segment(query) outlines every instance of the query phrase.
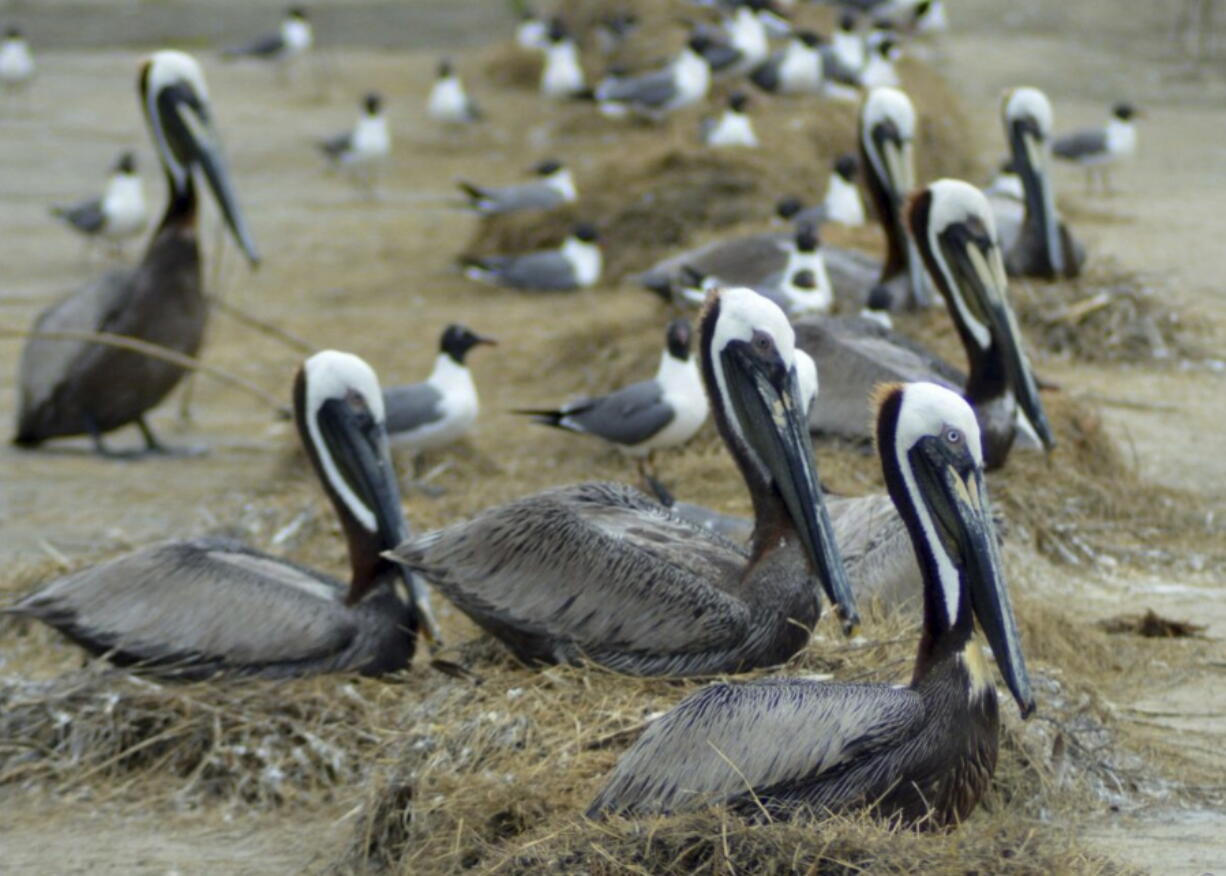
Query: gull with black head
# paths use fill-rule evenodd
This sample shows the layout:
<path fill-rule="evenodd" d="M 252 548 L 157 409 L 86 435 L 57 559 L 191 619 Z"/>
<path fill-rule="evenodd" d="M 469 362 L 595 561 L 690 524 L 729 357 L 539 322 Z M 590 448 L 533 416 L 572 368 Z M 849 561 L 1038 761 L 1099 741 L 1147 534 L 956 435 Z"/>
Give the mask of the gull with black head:
<path fill-rule="evenodd" d="M 487 186 L 460 180 L 456 183 L 467 197 L 471 208 L 481 215 L 489 215 L 550 209 L 577 200 L 577 192 L 570 169 L 559 160 L 551 158 L 538 162 L 530 171 L 537 177 L 530 182 L 500 186 Z"/>
<path fill-rule="evenodd" d="M 519 289 L 542 291 L 567 291 L 591 286 L 599 281 L 603 262 L 596 229 L 591 224 L 582 222 L 577 224 L 559 247 L 526 253 L 462 258 L 461 265 L 465 276 L 478 282 Z"/>
<path fill-rule="evenodd" d="M 601 396 L 578 399 L 555 409 L 521 409 L 514 413 L 531 416 L 534 422 L 602 439 L 637 461 L 640 476 L 657 494 L 662 488 L 652 470 L 652 457 L 656 451 L 681 446 L 694 436 L 706 420 L 709 406 L 695 357 L 691 352 L 691 327 L 686 319 L 671 321 L 666 330 L 666 345 L 654 378 L 637 382 Z"/>
<path fill-rule="evenodd" d="M 330 350 L 311 356 L 299 370 L 294 384 L 293 401 L 298 434 L 311 465 L 333 505 L 348 543 L 351 574 L 347 585 L 313 569 L 256 550 L 230 538 L 202 537 L 151 546 L 52 581 L 6 610 L 10 614 L 38 619 L 56 628 L 91 653 L 105 655 L 111 662 L 163 677 L 194 680 L 220 674 L 280 678 L 342 671 L 376 675 L 403 669 L 411 661 L 419 632 L 437 643 L 438 633 L 424 584 L 404 568 L 385 559 L 381 553 L 405 539 L 407 531 L 387 442 L 382 394 L 374 371 L 357 356 Z"/>
<path fill-rule="evenodd" d="M 121 253 L 124 241 L 143 232 L 147 222 L 147 211 L 142 182 L 137 170 L 135 154 L 129 151 L 122 153 L 113 168 L 102 196 L 85 200 L 69 205 L 51 207 L 52 215 L 62 220 L 70 228 L 85 237 L 87 243 L 99 239 L 107 240 L 116 254 Z"/>
<path fill-rule="evenodd" d="M 392 140 L 384 110 L 382 94 L 370 92 L 363 97 L 361 114 L 352 129 L 318 141 L 317 146 L 332 167 L 344 170 L 355 184 L 371 198 L 375 198 L 375 186 L 378 174 L 389 158 L 392 147 Z"/>
<path fill-rule="evenodd" d="M 799 388 L 791 325 L 775 305 L 746 288 L 713 291 L 700 328 L 701 370 L 718 431 L 738 465 L 753 500 L 756 528 L 748 551 L 683 520 L 635 490 L 617 484 L 591 483 L 560 487 L 482 512 L 473 520 L 410 539 L 390 554 L 429 580 L 444 595 L 527 664 L 590 661 L 629 674 L 683 676 L 742 671 L 783 663 L 805 646 L 821 612 L 820 585 L 850 632 L 858 625 L 858 615 L 821 499 Z"/>

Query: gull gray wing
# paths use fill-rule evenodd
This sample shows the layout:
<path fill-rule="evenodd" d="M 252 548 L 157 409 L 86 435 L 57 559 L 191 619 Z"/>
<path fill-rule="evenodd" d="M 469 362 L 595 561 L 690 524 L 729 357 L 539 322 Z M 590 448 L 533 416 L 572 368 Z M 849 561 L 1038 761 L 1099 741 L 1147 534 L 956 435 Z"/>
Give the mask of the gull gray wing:
<path fill-rule="evenodd" d="M 555 249 L 522 255 L 480 260 L 484 267 L 493 272 L 501 283 L 515 288 L 560 291 L 576 288 L 577 280 L 573 267 L 568 259 Z"/>
<path fill-rule="evenodd" d="M 135 288 L 132 282 L 133 270 L 119 270 L 105 273 L 87 286 L 67 296 L 44 310 L 36 320 L 32 330 L 36 332 L 74 331 L 85 332 L 99 332 L 107 330 L 126 305 Z M 56 390 L 70 375 L 74 369 L 88 369 L 89 358 L 105 351 L 104 347 L 82 341 L 56 341 L 32 339 L 23 348 L 19 368 L 21 387 L 20 420 L 24 420 L 50 401 Z"/>
<path fill-rule="evenodd" d="M 103 204 L 101 198 L 93 198 L 72 205 L 53 207 L 52 214 L 61 218 L 78 231 L 89 234 L 100 232 L 105 224 L 105 214 L 103 210 Z"/>
<path fill-rule="evenodd" d="M 633 815 L 691 810 L 715 803 L 735 801 L 783 784 L 820 783 L 841 767 L 907 738 L 923 721 L 925 710 L 919 695 L 910 689 L 868 684 L 828 684 L 800 679 L 768 679 L 745 684 L 716 683 L 697 692 L 652 724 L 620 760 L 587 810 L 589 818 L 604 814 Z"/>
<path fill-rule="evenodd" d="M 730 239 L 717 240 L 663 260 L 638 276 L 637 281 L 648 289 L 668 291 L 677 280 L 683 266 L 691 266 L 705 276 L 715 277 L 726 284 L 755 286 L 785 269 L 788 258 L 787 248 L 792 236 L 790 232 L 768 232 Z"/>
<path fill-rule="evenodd" d="M 495 214 L 538 209 L 548 209 L 563 202 L 563 195 L 553 186 L 541 183 L 525 183 L 523 184 L 486 188 L 474 186 L 468 190 L 474 199 L 474 206 L 480 213 Z"/>
<path fill-rule="evenodd" d="M 649 108 L 658 108 L 667 105 L 675 96 L 677 92 L 675 78 L 671 67 L 631 77 L 607 79 L 597 87 L 596 100 L 603 101 L 629 103 Z"/>
<path fill-rule="evenodd" d="M 237 542 L 221 539 L 199 539 L 152 546 L 58 579 L 22 600 L 7 611 L 44 620 L 96 654 L 115 650 L 118 662 L 182 667 L 181 675 L 200 676 L 231 666 L 252 670 L 323 658 L 344 650 L 359 633 L 351 614 L 342 603 L 342 585 L 303 568 L 252 550 Z"/>
<path fill-rule="evenodd" d="M 226 49 L 222 54 L 229 57 L 241 56 L 256 57 L 269 57 L 274 56 L 282 51 L 284 47 L 284 41 L 279 33 L 270 33 L 246 44 Z"/>
<path fill-rule="evenodd" d="M 673 655 L 712 650 L 742 641 L 750 621 L 747 603 L 724 588 L 736 586 L 747 557 L 745 550 L 690 524 L 624 485 L 593 483 L 558 488 L 485 511 L 471 521 L 409 539 L 394 550 L 395 558 L 423 575 L 460 608 L 503 639 L 525 660 L 572 660 L 597 651 Z"/>
<path fill-rule="evenodd" d="M 409 432 L 429 423 L 442 419 L 445 413 L 442 406 L 443 396 L 436 388 L 425 382 L 387 388 L 383 391 L 387 431 L 392 435 L 404 432 Z"/>
<path fill-rule="evenodd" d="M 347 131 L 319 141 L 317 145 L 327 158 L 334 160 L 338 159 L 352 148 L 352 131 Z"/>
<path fill-rule="evenodd" d="M 1052 151 L 1056 156 L 1070 160 L 1077 161 L 1105 153 L 1107 144 L 1105 129 L 1100 128 L 1079 131 L 1056 139 L 1052 145 Z"/>
<path fill-rule="evenodd" d="M 635 445 L 650 438 L 664 428 L 672 419 L 675 413 L 672 407 L 664 401 L 663 386 L 653 379 L 635 383 L 607 395 L 574 403 L 563 408 L 564 416 L 559 423 L 566 428 L 599 436 L 616 444 Z"/>

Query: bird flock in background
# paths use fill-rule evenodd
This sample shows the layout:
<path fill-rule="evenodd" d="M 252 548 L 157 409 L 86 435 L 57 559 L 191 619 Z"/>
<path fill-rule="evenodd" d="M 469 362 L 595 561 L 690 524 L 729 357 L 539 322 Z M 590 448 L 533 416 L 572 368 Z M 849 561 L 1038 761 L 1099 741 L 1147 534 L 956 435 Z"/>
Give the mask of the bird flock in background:
<path fill-rule="evenodd" d="M 853 685 L 780 677 L 707 685 L 648 726 L 594 796 L 587 815 L 672 813 L 717 804 L 750 817 L 863 810 L 926 827 L 955 826 L 975 808 L 995 768 L 1000 717 L 997 691 L 974 634 L 976 623 L 1022 716 L 1036 708 L 1003 571 L 984 471 L 1006 465 L 1012 451 L 1049 451 L 1056 442 L 1009 298 L 1010 275 L 1049 280 L 1078 276 L 1087 255 L 1057 211 L 1050 160 L 1075 162 L 1107 189 L 1109 167 L 1136 151 L 1135 107 L 1120 102 L 1103 127 L 1056 137 L 1049 98 L 1031 86 L 1009 90 L 1000 107 L 1007 161 L 984 191 L 960 179 L 916 183 L 917 115 L 895 63 L 914 42 L 949 27 L 943 0 L 843 0 L 829 35 L 796 26 L 779 0 L 720 0 L 665 63 L 588 78 L 580 44 L 612 50 L 643 32 L 634 14 L 610 13 L 582 34 L 561 18 L 524 11 L 513 32 L 519 52 L 540 57 L 539 97 L 654 126 L 684 110 L 707 110 L 694 141 L 715 150 L 769 149 L 751 119 L 756 99 L 832 100 L 855 103 L 855 150 L 812 172 L 828 176 L 824 200 L 809 207 L 790 194 L 776 203 L 774 229 L 720 239 L 640 267 L 633 279 L 673 308 L 656 374 L 603 394 L 517 410 L 533 423 L 593 437 L 631 458 L 651 496 L 619 483 L 557 485 L 431 532 L 412 532 L 406 522 L 390 447 L 409 447 L 419 487 L 421 455 L 457 442 L 479 421 L 478 393 L 466 357 L 496 340 L 457 324 L 443 330 L 432 372 L 420 383 L 383 388 L 367 362 L 335 349 L 311 355 L 297 372 L 291 401 L 299 440 L 346 536 L 352 572 L 347 582 L 220 537 L 164 542 L 45 583 L 4 611 L 48 623 L 92 653 L 167 679 L 395 672 L 411 665 L 419 633 L 433 650 L 443 644 L 430 600 L 445 598 L 527 665 L 588 662 L 629 675 L 697 677 L 777 667 L 806 647 L 825 606 L 851 635 L 860 626 L 858 600 L 922 603 L 922 642 L 909 685 Z M 199 355 L 209 314 L 195 219 L 206 190 L 250 263 L 260 258 L 214 129 L 203 67 L 190 54 L 167 48 L 141 62 L 136 85 L 152 146 L 169 183 L 165 206 L 138 264 L 104 274 L 39 315 L 21 356 L 16 443 L 30 449 L 64 436 L 88 436 L 102 455 L 109 432 L 136 424 L 150 453 L 164 451 L 145 418 L 188 373 L 179 357 Z M 458 270 L 472 281 L 524 292 L 564 293 L 604 282 L 602 216 L 587 216 L 554 248 L 463 257 Z M 752 499 L 752 520 L 678 501 L 657 468 L 659 454 L 690 442 L 710 416 Z M 582 184 L 565 160 L 545 155 L 517 181 L 457 181 L 457 200 L 479 218 L 581 205 Z M 147 229 L 148 211 L 133 153 L 122 154 L 101 196 L 50 209 L 68 228 L 115 251 Z M 383 97 L 367 93 L 353 128 L 316 142 L 329 167 L 349 176 L 361 196 L 374 199 L 394 148 Z M 812 436 L 873 442 L 887 491 L 845 500 L 822 492 Z M 290 8 L 276 31 L 221 54 L 266 63 L 288 82 L 317 43 L 308 9 Z M 448 131 L 492 123 L 468 92 L 454 62 L 439 61 L 423 113 Z M 894 326 L 892 312 L 944 309 L 966 359 L 948 363 Z M 34 80 L 35 62 L 20 30 L 10 27 L 0 47 L 0 84 L 15 97 Z M 823 243 L 823 227 L 881 223 L 885 247 L 875 255 Z M 144 347 L 98 342 L 90 333 L 130 339 Z"/>

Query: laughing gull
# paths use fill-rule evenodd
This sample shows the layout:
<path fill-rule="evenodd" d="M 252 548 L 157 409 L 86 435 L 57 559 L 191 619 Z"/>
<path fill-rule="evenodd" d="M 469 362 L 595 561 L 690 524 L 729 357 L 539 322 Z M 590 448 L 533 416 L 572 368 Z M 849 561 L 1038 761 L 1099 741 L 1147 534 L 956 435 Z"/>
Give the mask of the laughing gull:
<path fill-rule="evenodd" d="M 900 87 L 901 81 L 894 65 L 902 53 L 894 37 L 885 37 L 868 49 L 866 62 L 859 75 L 859 83 L 863 88 L 886 87 Z"/>
<path fill-rule="evenodd" d="M 85 236 L 87 241 L 102 239 L 108 241 L 116 252 L 121 252 L 123 241 L 143 232 L 147 221 L 147 211 L 141 179 L 136 170 L 136 160 L 133 152 L 125 152 L 120 156 L 113 169 L 103 195 L 66 206 L 54 206 L 50 208 L 51 214 L 63 220 L 68 227 Z"/>
<path fill-rule="evenodd" d="M 543 47 L 544 59 L 539 88 L 542 95 L 550 99 L 565 100 L 579 96 L 587 90 L 586 79 L 580 62 L 578 48 L 561 20 L 556 17 L 550 21 Z"/>
<path fill-rule="evenodd" d="M 657 122 L 673 111 L 698 103 L 705 99 L 710 85 L 711 71 L 701 52 L 710 41 L 702 36 L 692 36 L 679 54 L 664 68 L 635 76 L 607 78 L 597 85 L 594 95 L 602 113 L 612 117 L 623 117 L 631 113 Z"/>
<path fill-rule="evenodd" d="M 28 85 L 35 75 L 35 66 L 29 46 L 20 29 L 15 26 L 9 26 L 0 45 L 0 83 L 6 90 L 17 91 Z"/>
<path fill-rule="evenodd" d="M 476 103 L 469 97 L 459 76 L 448 59 L 442 59 L 437 66 L 435 79 L 427 100 L 427 114 L 430 118 L 443 123 L 460 125 L 473 123 L 482 119 L 483 115 Z"/>
<path fill-rule="evenodd" d="M 466 258 L 461 261 L 465 276 L 480 282 L 513 288 L 544 291 L 564 291 L 591 286 L 599 281 L 602 268 L 602 257 L 596 230 L 590 223 L 579 223 L 574 228 L 571 235 L 557 248 L 521 254 Z"/>
<path fill-rule="evenodd" d="M 828 277 L 824 271 L 818 272 L 806 267 L 785 275 L 776 283 L 752 287 L 754 291 L 776 304 L 791 320 L 809 315 L 829 313 L 833 303 L 833 294 Z M 702 306 L 711 290 L 724 285 L 716 278 L 703 276 L 695 270 L 687 266 L 682 271 L 681 287 L 678 296 L 681 302 L 698 307 Z"/>
<path fill-rule="evenodd" d="M 225 49 L 222 53 L 223 58 L 248 58 L 275 63 L 283 76 L 291 62 L 305 54 L 313 46 L 313 31 L 307 12 L 302 7 L 290 7 L 276 32 L 264 35 L 246 44 Z"/>
<path fill-rule="evenodd" d="M 806 209 L 799 198 L 792 196 L 780 200 L 776 207 L 776 214 L 781 218 L 795 223 L 808 222 L 819 228 L 829 221 L 854 228 L 865 224 L 865 213 L 862 198 L 855 179 L 860 165 L 854 154 L 844 154 L 837 158 L 829 178 L 825 196 L 822 202 Z"/>
<path fill-rule="evenodd" d="M 561 162 L 555 159 L 546 159 L 533 167 L 532 172 L 538 177 L 531 182 L 501 186 L 483 186 L 461 180 L 456 182 L 469 199 L 469 206 L 482 215 L 503 214 L 533 210 L 549 209 L 562 204 L 573 203 L 578 197 L 570 170 Z"/>
<path fill-rule="evenodd" d="M 392 443 L 409 447 L 414 455 L 414 465 L 422 452 L 450 445 L 469 432 L 478 417 L 478 398 L 472 376 L 465 362 L 466 355 L 475 345 L 496 345 L 495 339 L 476 334 L 465 326 L 454 324 L 445 328 L 440 340 L 440 350 L 430 376 L 423 382 L 388 388 L 383 391 L 387 430 Z"/>
<path fill-rule="evenodd" d="M 629 385 L 606 395 L 576 400 L 556 409 L 522 409 L 514 412 L 532 417 L 535 423 L 599 437 L 635 460 L 640 474 L 653 489 L 662 489 L 650 469 L 654 451 L 682 446 L 695 435 L 706 419 L 709 407 L 696 359 L 691 354 L 691 327 L 687 320 L 677 319 L 667 326 L 666 343 L 655 377 Z"/>
<path fill-rule="evenodd" d="M 1137 135 L 1134 118 L 1139 114 L 1130 103 L 1122 102 L 1114 106 L 1111 117 L 1103 127 L 1078 131 L 1055 139 L 1052 145 L 1052 152 L 1056 157 L 1079 165 L 1086 169 L 1087 192 L 1092 190 L 1093 177 L 1097 171 L 1104 192 L 1110 192 L 1108 174 L 1110 165 L 1123 158 L 1131 156 L 1136 150 Z"/>
<path fill-rule="evenodd" d="M 856 76 L 866 63 L 866 57 L 864 39 L 858 28 L 858 18 L 851 12 L 845 12 L 840 15 L 837 28 L 832 35 L 828 53 L 824 53 L 824 59 L 827 63 L 827 75 L 836 77 L 848 84 L 853 84 Z"/>
<path fill-rule="evenodd" d="M 382 97 L 373 91 L 363 98 L 363 112 L 353 129 L 318 142 L 318 146 L 333 166 L 347 170 L 356 184 L 365 190 L 368 196 L 373 197 L 377 173 L 391 153 L 391 136 L 382 107 Z"/>
<path fill-rule="evenodd" d="M 821 39 L 815 32 L 808 30 L 795 32 L 783 51 L 777 52 L 751 72 L 750 77 L 754 84 L 763 90 L 771 93 L 788 95 L 807 94 L 821 94 L 824 90 L 824 70 L 822 56 L 820 51 Z"/>
<path fill-rule="evenodd" d="M 707 41 L 701 52 L 714 74 L 721 76 L 737 76 L 746 74 L 767 60 L 769 49 L 767 26 L 769 21 L 772 27 L 786 32 L 786 25 L 773 12 L 767 0 L 748 0 L 736 8 L 731 17 L 725 20 L 720 38 Z"/>
<path fill-rule="evenodd" d="M 520 11 L 519 21 L 516 27 L 515 38 L 516 44 L 522 49 L 527 51 L 544 49 L 548 41 L 548 33 L 549 25 L 545 20 L 534 13 L 531 8 L 524 6 Z"/>
<path fill-rule="evenodd" d="M 739 147 L 748 148 L 757 148 L 759 144 L 751 121 L 745 110 L 748 100 L 747 94 L 737 91 L 729 95 L 727 108 L 719 118 L 710 117 L 703 119 L 700 125 L 700 136 L 705 145 L 712 148 Z"/>

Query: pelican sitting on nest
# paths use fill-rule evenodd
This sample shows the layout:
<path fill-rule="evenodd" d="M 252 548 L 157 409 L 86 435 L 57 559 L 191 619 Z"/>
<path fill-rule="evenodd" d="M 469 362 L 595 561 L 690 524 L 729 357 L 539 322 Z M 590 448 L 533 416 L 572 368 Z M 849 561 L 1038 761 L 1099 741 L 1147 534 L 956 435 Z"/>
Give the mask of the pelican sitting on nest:
<path fill-rule="evenodd" d="M 573 401 L 557 409 L 532 409 L 514 411 L 532 417 L 534 422 L 600 438 L 637 460 L 640 475 L 658 495 L 663 488 L 651 471 L 653 452 L 683 445 L 695 435 L 706 420 L 709 407 L 695 358 L 691 354 L 691 327 L 686 319 L 678 319 L 669 324 L 666 331 L 666 345 L 654 378 L 637 382 L 605 395 Z"/>
<path fill-rule="evenodd" d="M 821 612 L 819 582 L 851 631 L 859 619 L 821 498 L 799 390 L 792 328 L 777 306 L 746 288 L 714 291 L 700 323 L 702 374 L 718 430 L 740 468 L 755 507 L 755 531 L 749 551 L 689 523 L 631 488 L 612 484 L 584 484 L 557 488 L 480 513 L 474 520 L 410 539 L 390 554 L 426 578 L 451 601 L 527 663 L 591 661 L 630 674 L 682 676 L 743 671 L 782 663 L 804 647 Z"/>
<path fill-rule="evenodd" d="M 41 313 L 33 327 L 34 332 L 103 332 L 137 338 L 194 357 L 202 344 L 208 311 L 201 275 L 197 230 L 197 196 L 194 172 L 199 168 L 213 191 L 224 220 L 254 266 L 259 258 L 237 205 L 211 117 L 207 90 L 201 69 L 195 59 L 179 51 L 158 51 L 141 65 L 138 83 L 140 101 L 168 183 L 168 204 L 140 265 L 131 270 L 111 272 Z M 185 374 L 183 367 L 137 353 L 83 341 L 35 339 L 26 344 L 20 364 L 20 401 L 15 443 L 29 447 L 58 436 L 90 435 L 99 454 L 108 452 L 101 436 L 132 422 L 140 427 L 148 450 L 161 450 L 143 415 L 167 396 Z"/>
<path fill-rule="evenodd" d="M 869 438 L 872 428 L 866 405 L 876 384 L 892 380 L 933 380 L 963 391 L 978 417 L 989 469 L 1003 465 L 1018 435 L 1049 449 L 1055 443 L 1007 296 L 1007 281 L 989 207 L 983 195 L 971 185 L 957 180 L 938 180 L 914 195 L 906 212 L 910 229 L 935 286 L 942 294 L 966 352 L 970 373 L 963 381 L 961 373 L 921 347 L 867 319 L 836 320 L 804 319 L 796 324 L 797 344 L 815 359 L 822 382 L 822 399 L 812 410 L 811 425 L 815 431 L 851 438 Z"/>
<path fill-rule="evenodd" d="M 783 678 L 713 685 L 696 692 L 651 725 L 618 763 L 588 809 L 588 816 L 672 813 L 721 804 L 749 818 L 786 818 L 802 812 L 818 815 L 866 810 L 883 819 L 934 829 L 955 827 L 971 813 L 987 788 L 996 765 L 999 740 L 998 694 L 973 631 L 976 618 L 1024 718 L 1035 709 L 1027 671 L 999 557 L 982 467 L 982 455 L 974 413 L 957 394 L 932 384 L 886 385 L 879 394 L 876 441 L 888 490 L 906 524 L 923 576 L 923 630 L 910 685 L 842 684 Z"/>
<path fill-rule="evenodd" d="M 1006 93 L 1002 105 L 1003 122 L 1014 168 L 1021 178 L 1025 203 L 1025 211 L 1017 241 L 1005 255 L 1005 264 L 1009 273 L 1016 276 L 1032 276 L 1046 279 L 1073 278 L 1079 276 L 1086 257 L 1084 249 L 1060 219 L 1056 206 L 1049 165 L 1051 147 L 1052 113 L 1050 102 L 1042 91 L 1031 87 L 1020 87 Z"/>
<path fill-rule="evenodd" d="M 332 502 L 348 542 L 351 574 L 348 586 L 314 570 L 257 551 L 231 539 L 206 537 L 151 546 L 53 581 L 6 611 L 46 622 L 94 654 L 103 654 L 117 665 L 134 665 L 152 674 L 182 679 L 204 678 L 218 673 L 281 677 L 352 671 L 373 675 L 402 669 L 412 660 L 418 629 L 432 639 L 438 638 L 425 587 L 407 571 L 380 556 L 407 535 L 384 425 L 384 409 L 377 377 L 365 362 L 349 354 L 326 350 L 309 358 L 298 372 L 294 388 L 294 409 L 299 436 L 318 478 Z"/>

